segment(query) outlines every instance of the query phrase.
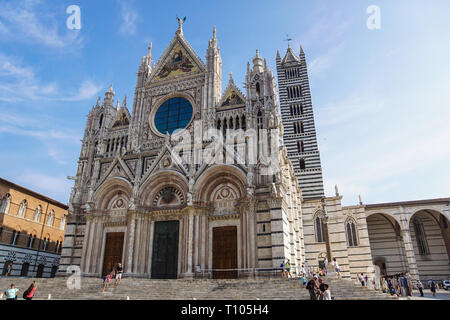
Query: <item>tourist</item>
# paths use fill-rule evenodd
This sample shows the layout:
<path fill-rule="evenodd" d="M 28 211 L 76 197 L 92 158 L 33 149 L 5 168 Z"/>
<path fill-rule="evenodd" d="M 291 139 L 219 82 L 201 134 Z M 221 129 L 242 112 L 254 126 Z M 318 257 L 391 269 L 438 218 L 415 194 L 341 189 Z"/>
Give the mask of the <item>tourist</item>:
<path fill-rule="evenodd" d="M 436 292 L 436 284 L 431 278 L 428 283 L 429 287 L 430 287 L 430 291 L 432 292 L 433 297 L 435 296 Z"/>
<path fill-rule="evenodd" d="M 328 259 L 326 258 L 325 257 L 324 264 L 324 269 L 327 270 L 328 263 Z"/>
<path fill-rule="evenodd" d="M 284 261 L 285 260 L 283 260 L 280 266 L 282 270 L 281 275 L 283 278 L 286 274 L 286 267 Z"/>
<path fill-rule="evenodd" d="M 103 286 L 102 291 L 103 291 L 107 288 L 109 288 L 112 276 L 112 273 L 106 273 L 103 278 Z"/>
<path fill-rule="evenodd" d="M 368 277 L 367 273 L 364 277 L 365 282 L 365 286 L 368 286 Z"/>
<path fill-rule="evenodd" d="M 316 281 L 317 278 L 313 278 L 307 283 L 306 288 L 309 291 L 310 295 L 310 300 L 317 300 L 317 296 L 316 291 L 317 293 L 318 287 Z"/>
<path fill-rule="evenodd" d="M 341 270 L 337 261 L 336 258 L 333 258 L 333 262 L 335 269 L 336 275 L 337 273 L 338 278 L 340 278 L 340 274 Z"/>
<path fill-rule="evenodd" d="M 12 263 L 9 263 L 7 266 L 5 274 L 5 277 L 7 277 L 11 274 L 12 270 Z"/>
<path fill-rule="evenodd" d="M 322 278 L 319 278 L 318 280 L 319 284 L 318 291 L 319 296 L 319 300 L 324 300 L 323 297 L 323 295 L 325 291 L 326 290 L 324 285 L 326 284 L 324 283 Z"/>
<path fill-rule="evenodd" d="M 290 272 L 291 268 L 290 261 L 289 258 L 286 262 L 286 275 L 289 279 L 290 278 L 292 277 Z"/>
<path fill-rule="evenodd" d="M 423 290 L 423 285 L 421 281 L 419 280 L 417 280 L 416 285 L 416 286 L 418 289 L 420 293 L 421 297 L 425 296 L 424 295 Z"/>
<path fill-rule="evenodd" d="M 362 286 L 364 287 L 365 286 L 363 274 L 362 272 L 359 276 L 359 280 Z"/>
<path fill-rule="evenodd" d="M 301 279 L 303 288 L 305 288 L 305 287 L 307 283 L 306 277 L 304 274 Z"/>
<path fill-rule="evenodd" d="M 300 270 L 302 277 L 306 277 L 306 271 L 304 265 L 302 265 L 301 272 Z"/>
<path fill-rule="evenodd" d="M 23 296 L 24 299 L 28 301 L 31 301 L 37 288 L 37 286 L 36 281 L 33 281 L 33 282 L 24 293 Z"/>
<path fill-rule="evenodd" d="M 19 289 L 15 288 L 15 286 L 13 283 L 9 286 L 11 287 L 4 292 L 4 293 L 6 297 L 6 300 L 17 300 L 17 292 L 19 292 Z"/>
<path fill-rule="evenodd" d="M 329 285 L 328 284 L 324 284 L 324 289 L 325 289 L 323 293 L 323 299 L 321 300 L 332 300 L 331 293 L 329 289 Z"/>
<path fill-rule="evenodd" d="M 116 274 L 115 279 L 116 279 L 115 284 L 116 287 L 119 285 L 122 278 L 123 270 L 121 263 L 118 263 L 116 270 Z"/>

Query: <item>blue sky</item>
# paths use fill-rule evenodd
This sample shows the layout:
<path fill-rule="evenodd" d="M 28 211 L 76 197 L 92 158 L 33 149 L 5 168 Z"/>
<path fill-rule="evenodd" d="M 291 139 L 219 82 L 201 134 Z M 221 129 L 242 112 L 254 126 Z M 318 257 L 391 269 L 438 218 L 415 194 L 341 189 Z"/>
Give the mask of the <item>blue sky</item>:
<path fill-rule="evenodd" d="M 183 33 L 203 61 L 213 25 L 217 27 L 217 33 L 223 61 L 224 88 L 231 70 L 237 84 L 242 87 L 247 63 L 258 49 L 274 71 L 277 48 L 283 55 L 286 49 L 286 33 L 292 38 L 291 45 L 298 53 L 301 43 L 307 56 L 318 137 L 327 195 L 333 195 L 336 183 L 346 205 L 355 204 L 360 193 L 365 203 L 399 201 L 450 196 L 450 58 L 450 2 L 445 0 L 421 1 L 377 1 L 169 1 L 100 1 L 0 0 L 0 147 L 0 176 L 67 203 L 72 185 L 65 177 L 75 175 L 86 116 L 100 95 L 113 83 L 117 98 L 122 100 L 126 94 L 131 107 L 138 66 L 149 42 L 153 43 L 153 57 L 157 60 L 172 38 L 177 27 L 176 16 L 187 17 Z M 82 30 L 68 30 L 66 8 L 71 5 L 81 6 Z M 368 17 L 366 10 L 369 5 L 378 5 L 381 10 L 381 30 L 369 30 L 365 24 Z"/>

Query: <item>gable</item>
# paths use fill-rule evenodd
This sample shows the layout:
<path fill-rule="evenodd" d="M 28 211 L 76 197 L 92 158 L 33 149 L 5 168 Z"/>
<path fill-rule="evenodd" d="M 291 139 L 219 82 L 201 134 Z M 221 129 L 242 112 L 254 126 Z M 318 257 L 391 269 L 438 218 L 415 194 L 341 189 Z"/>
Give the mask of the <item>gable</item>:
<path fill-rule="evenodd" d="M 222 103 L 221 106 L 224 107 L 242 105 L 246 104 L 245 103 L 241 96 L 239 94 L 236 89 L 233 88 L 229 90 L 224 98 Z"/>
<path fill-rule="evenodd" d="M 119 112 L 112 126 L 112 128 L 114 128 L 124 126 L 128 126 L 130 122 L 129 121 L 128 116 L 125 111 L 126 110 L 122 108 Z"/>

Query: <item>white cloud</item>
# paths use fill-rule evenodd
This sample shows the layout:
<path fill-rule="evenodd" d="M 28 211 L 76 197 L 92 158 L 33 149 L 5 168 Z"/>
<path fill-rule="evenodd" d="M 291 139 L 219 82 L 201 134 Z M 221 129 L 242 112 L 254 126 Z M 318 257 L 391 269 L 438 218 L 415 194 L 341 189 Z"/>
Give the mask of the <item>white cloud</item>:
<path fill-rule="evenodd" d="M 90 80 L 85 80 L 81 85 L 78 90 L 78 93 L 71 97 L 63 99 L 61 100 L 70 101 L 78 101 L 87 100 L 92 98 L 97 95 L 103 86 L 99 85 L 97 85 Z"/>
<path fill-rule="evenodd" d="M 343 41 L 342 43 L 336 46 L 324 54 L 315 58 L 309 63 L 308 70 L 309 75 L 312 77 L 321 75 L 323 72 L 331 68 L 334 62 L 335 57 L 342 49 L 344 45 Z"/>
<path fill-rule="evenodd" d="M 67 178 L 63 176 L 59 176 L 47 175 L 40 173 L 32 172 L 28 172 L 19 176 L 14 180 L 19 184 L 32 190 L 64 203 L 68 203 L 68 196 L 70 193 L 73 183 L 73 182 L 67 180 Z"/>
<path fill-rule="evenodd" d="M 96 84 L 91 80 L 86 80 L 82 82 L 76 93 L 61 93 L 58 88 L 58 83 L 53 83 L 43 84 L 35 74 L 34 70 L 30 67 L 22 65 L 17 58 L 8 57 L 0 53 L 0 101 L 15 102 L 19 101 L 42 100 L 71 101 L 79 101 L 91 99 L 99 92 L 102 86 Z"/>
<path fill-rule="evenodd" d="M 124 34 L 133 35 L 136 33 L 137 25 L 141 20 L 141 19 L 136 9 L 131 6 L 130 2 L 126 2 L 122 0 L 117 2 L 119 3 L 121 8 L 122 22 L 120 26 L 119 31 Z"/>
<path fill-rule="evenodd" d="M 81 47 L 83 40 L 78 31 L 71 30 L 67 30 L 63 36 L 58 29 L 59 24 L 54 17 L 43 10 L 37 11 L 44 6 L 41 1 L 27 0 L 22 1 L 6 2 L 0 2 L 0 17 L 3 21 L 0 26 L 0 30 L 9 40 L 31 42 L 57 48 L 69 47 L 73 50 L 74 43 Z M 45 20 L 45 23 L 40 19 Z"/>

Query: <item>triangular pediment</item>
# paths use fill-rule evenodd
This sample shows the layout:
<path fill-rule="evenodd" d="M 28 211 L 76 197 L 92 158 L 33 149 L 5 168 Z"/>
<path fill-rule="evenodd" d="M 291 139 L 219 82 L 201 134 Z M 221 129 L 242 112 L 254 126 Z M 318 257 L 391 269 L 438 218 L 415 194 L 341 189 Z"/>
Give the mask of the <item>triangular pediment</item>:
<path fill-rule="evenodd" d="M 292 49 L 292 48 L 289 47 L 287 50 L 286 54 L 282 61 L 282 64 L 291 63 L 299 63 L 300 61 L 300 60 L 295 54 Z"/>
<path fill-rule="evenodd" d="M 109 178 L 123 178 L 127 180 L 131 183 L 134 181 L 134 175 L 132 171 L 130 170 L 128 166 L 120 156 L 117 156 L 106 171 L 101 177 L 97 183 L 95 188 L 96 190 Z"/>
<path fill-rule="evenodd" d="M 146 171 L 141 181 L 145 181 L 152 175 L 160 171 L 165 171 L 169 170 L 178 172 L 185 176 L 188 176 L 188 171 L 179 155 L 174 152 L 170 146 L 166 145 L 161 151 L 153 162 L 150 166 Z"/>
<path fill-rule="evenodd" d="M 131 117 L 126 107 L 122 107 L 119 111 L 114 122 L 113 123 L 112 128 L 116 128 L 125 126 L 129 126 Z"/>
<path fill-rule="evenodd" d="M 245 98 L 241 91 L 237 87 L 234 82 L 232 77 L 230 75 L 230 79 L 227 87 L 218 105 L 219 108 L 225 108 L 223 109 L 234 108 L 244 106 L 245 106 Z"/>
<path fill-rule="evenodd" d="M 178 34 L 177 33 L 155 66 L 149 79 L 149 82 L 170 80 L 205 72 L 206 68 L 204 64 L 182 35 Z"/>

